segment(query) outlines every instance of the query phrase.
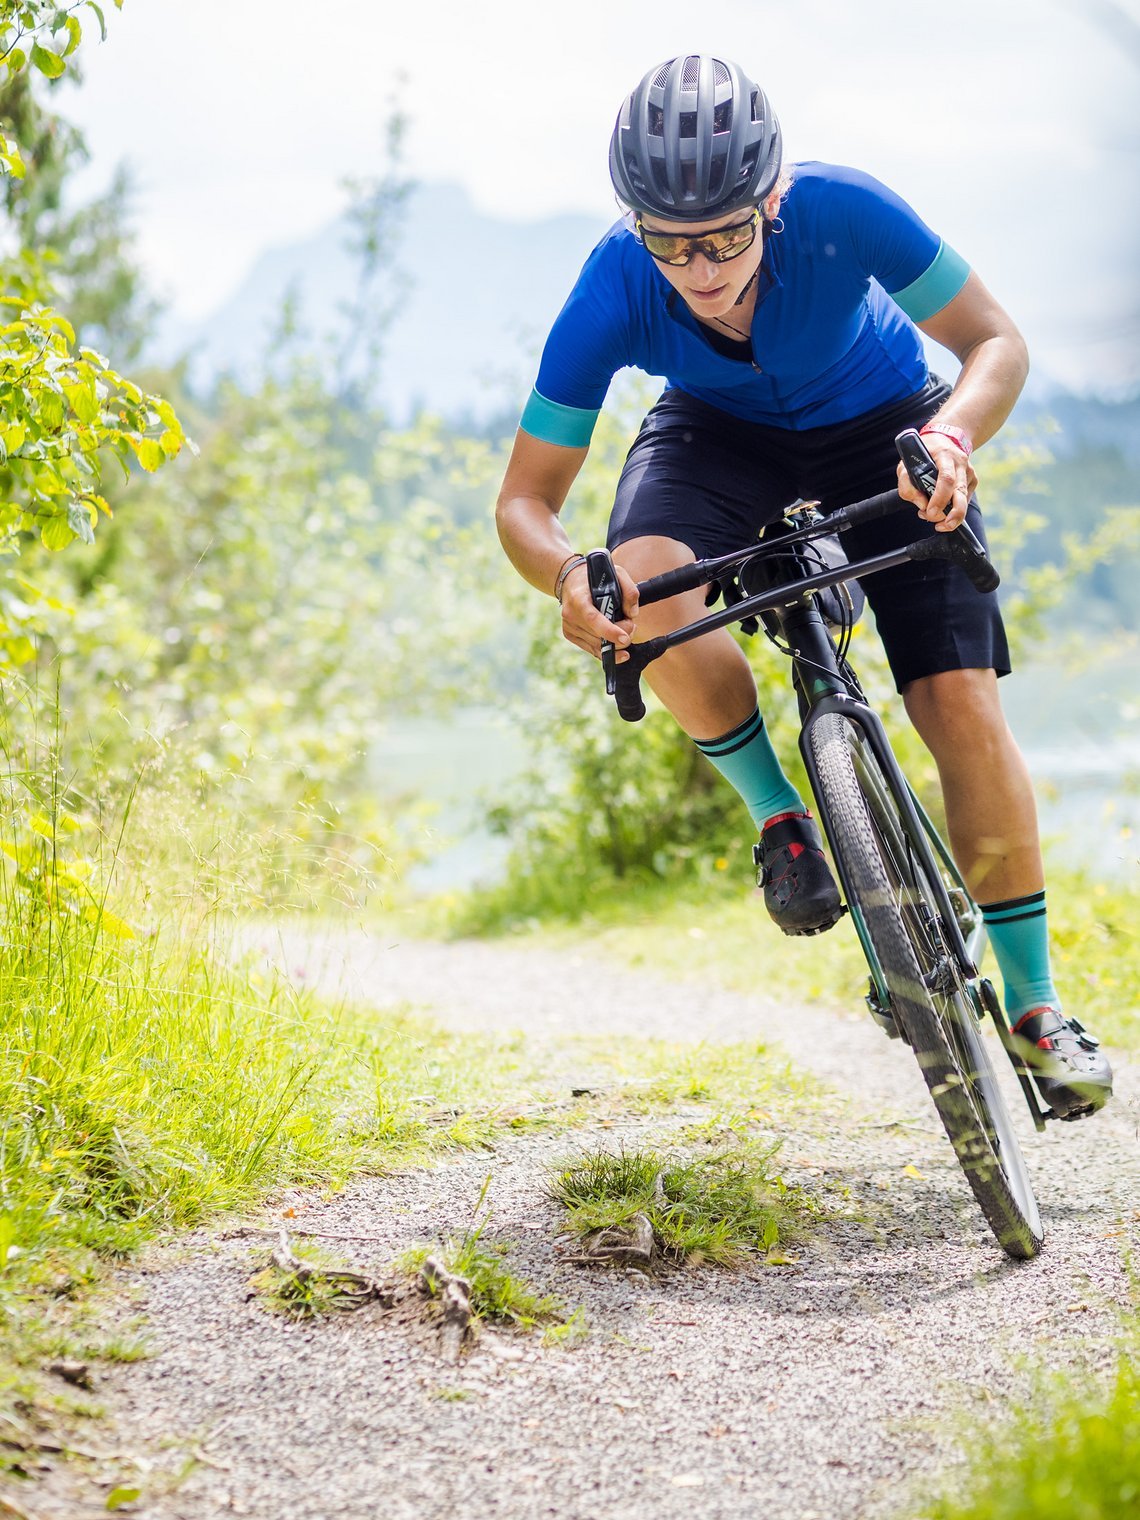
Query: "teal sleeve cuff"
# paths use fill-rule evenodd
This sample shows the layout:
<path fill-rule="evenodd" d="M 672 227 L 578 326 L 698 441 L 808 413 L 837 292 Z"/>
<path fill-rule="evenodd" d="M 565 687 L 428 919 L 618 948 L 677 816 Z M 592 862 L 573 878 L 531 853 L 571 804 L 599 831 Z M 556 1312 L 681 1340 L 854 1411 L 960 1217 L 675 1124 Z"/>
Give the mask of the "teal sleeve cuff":
<path fill-rule="evenodd" d="M 583 409 L 549 401 L 534 388 L 524 409 L 520 423 L 521 429 L 536 438 L 553 444 L 570 447 L 588 447 L 600 409 Z"/>
<path fill-rule="evenodd" d="M 946 306 L 962 290 L 970 273 L 970 266 L 942 240 L 932 262 L 923 274 L 902 290 L 891 293 L 894 300 L 912 321 L 919 323 L 931 317 Z"/>

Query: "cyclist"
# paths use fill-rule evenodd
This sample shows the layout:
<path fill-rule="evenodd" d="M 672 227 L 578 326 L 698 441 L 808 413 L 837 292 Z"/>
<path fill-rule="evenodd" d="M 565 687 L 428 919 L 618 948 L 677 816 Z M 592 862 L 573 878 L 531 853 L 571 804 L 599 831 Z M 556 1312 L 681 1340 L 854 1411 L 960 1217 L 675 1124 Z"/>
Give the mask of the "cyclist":
<path fill-rule="evenodd" d="M 879 553 L 967 520 L 984 542 L 971 453 L 1004 423 L 1024 383 L 1029 358 L 1016 326 L 965 262 L 891 190 L 858 170 L 813 162 L 784 166 L 780 127 L 765 94 L 735 63 L 708 56 L 685 56 L 650 70 L 623 104 L 610 143 L 610 177 L 625 213 L 594 248 L 548 337 L 500 492 L 496 522 L 514 567 L 535 587 L 559 599 L 564 637 L 597 657 L 603 638 L 623 649 L 702 615 L 700 590 L 638 611 L 637 580 L 742 546 L 797 497 L 818 499 L 824 513 L 878 492 L 892 467 L 918 517 L 899 513 L 851 531 L 852 556 Z M 1045 1100 L 1059 1113 L 1091 1112 L 1111 1096 L 1112 1070 L 1094 1038 L 1064 1012 L 1050 973 L 1044 881 L 1032 784 L 1001 710 L 996 680 L 1011 668 L 997 597 L 977 593 L 959 567 L 934 559 L 869 576 L 865 589 L 908 715 L 937 762 L 955 858 L 983 911 L 1002 976 L 1008 1017 L 1021 1038 L 1048 1054 L 1037 1077 Z M 816 824 L 770 747 L 747 658 L 727 629 L 670 650 L 646 672 L 655 694 L 742 797 L 759 831 L 756 859 L 768 912 L 788 934 L 818 933 L 837 922 L 841 904 Z M 608 535 L 623 593 L 623 618 L 611 624 L 593 608 L 583 556 L 574 552 L 559 517 L 613 374 L 625 365 L 668 377 L 666 389 L 645 419 L 620 474 Z M 897 432 L 917 426 L 939 470 L 929 502 L 911 485 L 893 450 Z M 954 353 L 962 366 L 953 388 L 929 374 L 917 327 Z"/>

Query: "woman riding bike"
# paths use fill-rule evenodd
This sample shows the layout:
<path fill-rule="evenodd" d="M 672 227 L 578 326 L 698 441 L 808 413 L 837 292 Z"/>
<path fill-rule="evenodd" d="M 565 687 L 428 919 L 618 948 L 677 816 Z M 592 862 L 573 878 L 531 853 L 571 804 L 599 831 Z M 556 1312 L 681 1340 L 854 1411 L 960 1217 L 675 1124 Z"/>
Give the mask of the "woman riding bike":
<path fill-rule="evenodd" d="M 708 56 L 686 56 L 649 71 L 623 105 L 610 142 L 610 175 L 625 214 L 595 247 L 549 335 L 502 486 L 496 513 L 500 538 L 514 566 L 531 584 L 560 600 L 564 637 L 597 657 L 604 639 L 620 650 L 693 620 L 704 608 L 699 589 L 638 612 L 637 581 L 748 544 L 798 496 L 817 500 L 825 513 L 880 491 L 893 468 L 918 517 L 896 514 L 851 531 L 850 556 L 870 555 L 967 522 L 985 542 L 971 453 L 1005 422 L 1024 383 L 1029 363 L 1021 334 L 969 266 L 892 191 L 858 170 L 819 163 L 783 164 L 780 127 L 765 94 L 735 63 Z M 1112 1071 L 1093 1037 L 1063 1011 L 1050 971 L 1043 869 L 1031 782 L 1001 709 L 996 680 L 1011 668 L 996 594 L 978 594 L 959 567 L 935 558 L 878 573 L 865 586 L 905 710 L 937 763 L 954 857 L 983 914 L 1001 973 L 1010 1025 L 1037 1052 L 1034 1075 L 1047 1105 L 1066 1117 L 1094 1111 L 1111 1095 Z M 645 673 L 654 692 L 746 803 L 759 832 L 756 857 L 768 912 L 788 934 L 819 933 L 835 924 L 842 908 L 815 823 L 770 746 L 748 660 L 727 629 L 671 650 Z M 668 377 L 667 388 L 645 419 L 620 475 L 608 536 L 622 589 L 624 618 L 610 623 L 593 606 L 584 559 L 574 551 L 559 518 L 613 374 L 627 365 Z M 929 501 L 897 465 L 894 437 L 917 427 L 939 470 Z M 962 367 L 953 388 L 929 374 L 917 327 L 955 354 Z"/>

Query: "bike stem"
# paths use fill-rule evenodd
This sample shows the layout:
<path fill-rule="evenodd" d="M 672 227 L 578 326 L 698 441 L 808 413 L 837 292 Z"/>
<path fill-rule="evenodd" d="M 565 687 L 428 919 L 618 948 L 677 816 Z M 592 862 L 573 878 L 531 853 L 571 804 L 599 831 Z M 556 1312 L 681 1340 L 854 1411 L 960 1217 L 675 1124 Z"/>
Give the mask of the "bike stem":
<path fill-rule="evenodd" d="M 790 605 L 806 593 L 826 588 L 853 578 L 853 566 L 845 565 L 806 576 L 786 585 L 748 597 L 681 628 L 633 647 L 654 651 L 646 658 L 645 664 L 672 648 L 742 620 L 743 618 Z M 928 551 L 915 554 L 937 540 L 921 540 L 914 544 L 859 562 L 856 568 L 859 579 L 915 559 L 936 557 Z M 791 535 L 780 544 L 793 541 Z M 754 547 L 749 555 L 757 553 Z"/>

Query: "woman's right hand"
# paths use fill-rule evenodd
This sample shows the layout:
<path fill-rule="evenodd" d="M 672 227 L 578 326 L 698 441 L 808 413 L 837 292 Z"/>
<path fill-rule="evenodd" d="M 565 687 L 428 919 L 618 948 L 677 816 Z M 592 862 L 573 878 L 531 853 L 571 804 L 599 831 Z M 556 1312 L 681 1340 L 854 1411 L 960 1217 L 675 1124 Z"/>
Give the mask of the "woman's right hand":
<path fill-rule="evenodd" d="M 563 584 L 561 608 L 563 636 L 574 645 L 600 659 L 602 641 L 609 641 L 615 646 L 617 663 L 629 660 L 628 647 L 635 633 L 639 598 L 637 584 L 621 566 L 614 566 L 622 593 L 624 618 L 616 622 L 608 621 L 595 607 L 591 597 L 587 568 L 583 562 L 568 573 Z"/>

